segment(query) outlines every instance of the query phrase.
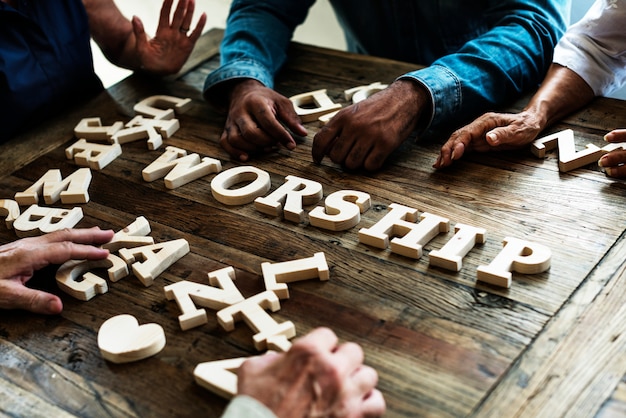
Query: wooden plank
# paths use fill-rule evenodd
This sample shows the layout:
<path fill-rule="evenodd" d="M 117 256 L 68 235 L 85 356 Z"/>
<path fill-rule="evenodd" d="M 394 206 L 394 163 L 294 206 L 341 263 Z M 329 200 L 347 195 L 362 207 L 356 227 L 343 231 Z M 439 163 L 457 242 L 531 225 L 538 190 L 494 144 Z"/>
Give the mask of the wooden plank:
<path fill-rule="evenodd" d="M 518 360 L 503 380 L 476 410 L 474 416 L 572 416 L 594 416 L 614 389 L 626 371 L 626 324 L 623 320 L 626 316 L 626 306 L 623 302 L 623 296 L 626 291 L 626 261 L 623 256 L 626 252 L 626 236 L 622 236 L 616 244 L 580 288 L 547 326 L 528 350 Z"/>

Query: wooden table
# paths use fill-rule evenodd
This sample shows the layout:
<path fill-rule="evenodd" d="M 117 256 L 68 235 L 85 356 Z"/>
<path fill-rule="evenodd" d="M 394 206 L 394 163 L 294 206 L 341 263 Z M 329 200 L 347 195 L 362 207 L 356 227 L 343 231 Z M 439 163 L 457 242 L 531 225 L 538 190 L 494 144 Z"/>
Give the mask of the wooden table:
<path fill-rule="evenodd" d="M 156 417 L 219 416 L 227 402 L 194 383 L 193 370 L 201 362 L 255 355 L 251 329 L 241 322 L 232 333 L 223 330 L 210 310 L 208 324 L 182 332 L 178 323 L 179 307 L 165 297 L 163 287 L 183 279 L 208 284 L 207 273 L 231 265 L 236 271 L 236 285 L 247 298 L 264 290 L 261 263 L 294 260 L 324 252 L 330 269 L 330 281 L 310 280 L 289 284 L 290 296 L 272 316 L 279 322 L 292 320 L 299 336 L 320 325 L 332 328 L 341 339 L 363 344 L 367 363 L 378 370 L 390 417 L 439 416 L 604 416 L 626 409 L 626 303 L 626 182 L 607 178 L 593 166 L 560 174 L 555 151 L 542 161 L 528 151 L 469 156 L 449 169 L 437 172 L 431 168 L 441 143 L 434 140 L 407 145 L 377 174 L 348 173 L 326 160 L 320 166 L 311 162 L 311 140 L 320 125 L 308 122 L 309 135 L 293 152 L 282 151 L 252 160 L 250 164 L 271 174 L 272 191 L 290 174 L 322 183 L 324 196 L 347 188 L 371 194 L 372 206 L 357 226 L 341 233 L 322 229 L 262 214 L 253 205 L 225 206 L 210 195 L 212 174 L 170 191 L 161 181 L 147 183 L 140 174 L 164 149 L 149 151 L 143 141 L 123 145 L 123 154 L 102 170 L 94 172 L 80 227 L 124 228 L 139 216 L 148 218 L 156 242 L 185 238 L 192 249 L 147 287 L 131 276 L 109 285 L 109 292 L 84 303 L 58 290 L 50 267 L 35 277 L 35 285 L 61 295 L 65 308 L 60 316 L 46 316 L 14 311 L 0 312 L 0 411 L 9 416 Z M 181 129 L 164 143 L 221 160 L 224 170 L 237 166 L 217 144 L 225 120 L 203 101 L 201 93 L 205 76 L 218 65 L 217 46 L 222 32 L 215 29 L 203 37 L 188 71 L 167 81 L 131 76 L 90 101 L 0 147 L 0 198 L 9 199 L 35 182 L 50 168 L 59 168 L 66 177 L 79 167 L 63 153 L 75 140 L 72 129 L 83 117 L 100 117 L 105 124 L 132 119 L 134 103 L 156 94 L 193 98 L 193 109 L 179 117 Z M 277 80 L 277 90 L 288 96 L 326 87 L 334 101 L 345 103 L 343 90 L 377 81 L 388 83 L 414 65 L 295 44 L 288 64 Z M 392 202 L 451 219 L 452 231 L 433 238 L 417 260 L 359 243 L 358 229 L 372 226 L 387 213 Z M 124 312 L 136 316 L 140 323 L 158 322 L 166 332 L 167 344 L 161 353 L 143 361 L 119 365 L 105 361 L 98 351 L 97 332 L 104 320 Z M 552 267 L 545 273 L 530 275 L 515 274 L 509 290 L 476 282 L 476 267 L 492 262 L 508 236 L 543 244 L 552 249 Z M 579 148 L 588 142 L 603 146 L 602 136 L 607 130 L 626 126 L 626 102 L 601 98 L 551 129 L 573 128 Z M 440 248 L 450 239 L 457 222 L 486 229 L 487 242 L 470 250 L 459 273 L 429 266 L 429 252 Z M 1 227 L 0 243 L 16 239 L 14 231 Z"/>

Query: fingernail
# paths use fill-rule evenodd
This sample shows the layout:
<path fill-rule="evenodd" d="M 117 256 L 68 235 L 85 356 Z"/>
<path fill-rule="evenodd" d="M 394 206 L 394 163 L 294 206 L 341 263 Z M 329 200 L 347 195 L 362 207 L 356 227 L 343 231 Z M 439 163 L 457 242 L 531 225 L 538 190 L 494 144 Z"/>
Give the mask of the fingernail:
<path fill-rule="evenodd" d="M 604 157 L 601 157 L 598 161 L 598 166 L 602 168 L 603 166 L 604 168 L 603 163 Z"/>
<path fill-rule="evenodd" d="M 609 132 L 604 136 L 604 140 L 608 142 L 610 142 L 614 139 L 615 135 L 613 132 Z"/>
<path fill-rule="evenodd" d="M 451 160 L 455 160 L 456 159 L 455 156 L 455 151 L 453 150 L 451 154 Z"/>
<path fill-rule="evenodd" d="M 489 132 L 486 136 L 489 142 L 493 145 L 497 145 L 499 142 L 495 133 Z"/>
<path fill-rule="evenodd" d="M 609 167 L 605 167 L 607 168 L 604 168 L 604 171 L 607 176 L 612 177 L 613 177 L 612 172 L 613 172 L 613 168 Z"/>

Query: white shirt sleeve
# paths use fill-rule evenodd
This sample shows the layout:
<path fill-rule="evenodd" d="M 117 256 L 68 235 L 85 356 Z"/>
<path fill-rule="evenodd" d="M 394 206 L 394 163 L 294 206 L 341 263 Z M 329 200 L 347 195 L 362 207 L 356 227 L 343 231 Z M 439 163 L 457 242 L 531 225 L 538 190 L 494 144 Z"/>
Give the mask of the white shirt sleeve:
<path fill-rule="evenodd" d="M 626 83 L 626 0 L 596 0 L 587 13 L 581 20 L 569 28 L 556 47 L 553 62 L 566 67 L 577 73 L 593 90 L 597 96 L 603 96 L 617 89 Z"/>
<path fill-rule="evenodd" d="M 276 415 L 268 408 L 263 404 L 251 397 L 243 395 L 237 395 L 229 403 L 221 418 L 276 418 Z"/>

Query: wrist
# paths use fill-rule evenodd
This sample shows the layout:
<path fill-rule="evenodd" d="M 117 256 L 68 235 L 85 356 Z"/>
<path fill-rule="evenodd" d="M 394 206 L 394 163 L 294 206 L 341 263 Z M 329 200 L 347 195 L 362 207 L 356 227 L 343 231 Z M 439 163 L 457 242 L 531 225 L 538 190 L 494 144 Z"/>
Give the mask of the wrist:
<path fill-rule="evenodd" d="M 413 115 L 411 131 L 420 131 L 425 129 L 428 125 L 432 116 L 432 99 L 430 93 L 426 87 L 416 80 L 408 78 L 403 78 L 397 80 L 390 86 L 397 90 L 394 95 L 402 98 L 401 102 L 403 106 L 408 106 Z"/>

